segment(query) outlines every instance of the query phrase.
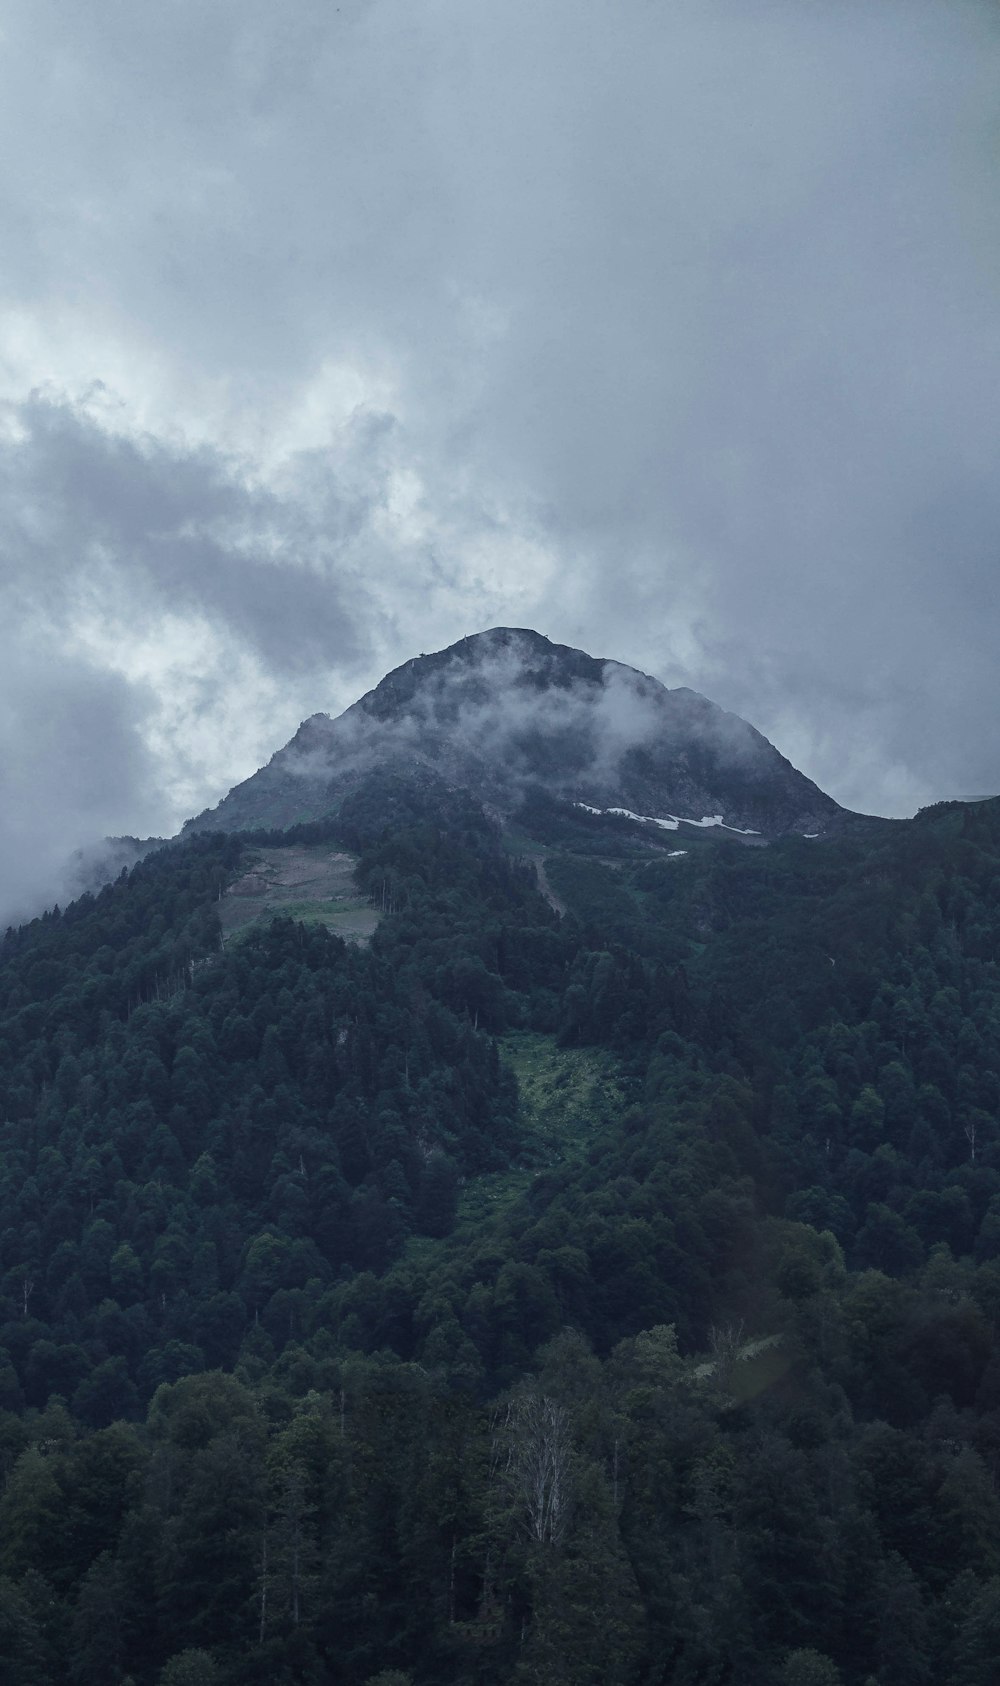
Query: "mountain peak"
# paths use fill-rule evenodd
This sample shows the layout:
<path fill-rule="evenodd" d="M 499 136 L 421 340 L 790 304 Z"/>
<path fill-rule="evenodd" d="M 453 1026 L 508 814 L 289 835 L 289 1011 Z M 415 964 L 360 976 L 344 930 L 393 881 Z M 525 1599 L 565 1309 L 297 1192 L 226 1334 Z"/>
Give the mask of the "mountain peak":
<path fill-rule="evenodd" d="M 428 688 L 459 684 L 464 676 L 467 685 L 488 670 L 492 679 L 501 668 L 506 671 L 511 685 L 538 689 L 550 685 L 565 688 L 577 679 L 599 683 L 605 663 L 569 647 L 556 644 L 532 629 L 497 627 L 464 638 L 438 652 L 416 656 L 395 669 L 355 705 L 376 718 L 390 718 Z"/>
<path fill-rule="evenodd" d="M 402 663 L 335 721 L 325 714 L 311 715 L 264 769 L 231 792 L 218 807 L 188 824 L 195 829 L 237 829 L 287 825 L 335 811 L 344 793 L 372 771 L 391 768 L 413 775 L 423 768 L 505 814 L 517 810 L 529 786 L 542 784 L 549 794 L 601 811 L 613 808 L 664 822 L 716 820 L 734 830 L 766 837 L 794 830 L 821 834 L 842 811 L 750 725 L 688 688 L 669 689 L 637 669 L 554 642 L 529 628 L 495 627 Z"/>

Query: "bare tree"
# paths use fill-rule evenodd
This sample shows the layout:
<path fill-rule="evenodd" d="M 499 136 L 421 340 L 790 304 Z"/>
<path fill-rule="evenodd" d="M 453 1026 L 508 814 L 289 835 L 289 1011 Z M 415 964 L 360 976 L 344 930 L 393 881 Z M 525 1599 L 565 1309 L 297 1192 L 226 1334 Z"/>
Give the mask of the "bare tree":
<path fill-rule="evenodd" d="M 742 1320 L 720 1326 L 712 1325 L 709 1334 L 709 1346 L 714 1362 L 716 1376 L 723 1380 L 729 1373 L 738 1358 L 745 1339 L 745 1326 Z"/>
<path fill-rule="evenodd" d="M 532 1385 L 519 1392 L 493 1416 L 492 1468 L 529 1537 L 541 1544 L 558 1545 L 564 1537 L 569 1517 L 572 1454 L 570 1413 Z"/>

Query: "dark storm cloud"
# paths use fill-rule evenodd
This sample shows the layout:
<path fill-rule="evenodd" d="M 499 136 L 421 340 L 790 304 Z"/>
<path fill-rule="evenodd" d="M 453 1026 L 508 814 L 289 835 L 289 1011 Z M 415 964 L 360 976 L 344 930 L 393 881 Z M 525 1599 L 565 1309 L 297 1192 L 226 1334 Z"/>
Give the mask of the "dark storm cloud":
<path fill-rule="evenodd" d="M 8 624 L 57 626 L 92 669 L 115 665 L 92 629 L 133 630 L 143 655 L 115 670 L 155 696 L 136 728 L 162 772 L 190 759 L 158 828 L 213 799 L 291 733 L 297 715 L 344 705 L 394 663 L 492 623 L 523 624 L 701 691 L 749 718 L 842 802 L 896 813 L 951 790 L 1000 788 L 994 733 L 999 512 L 994 483 L 1000 377 L 1000 207 L 995 190 L 995 101 L 1000 55 L 996 9 L 955 0 L 663 0 L 504 0 L 373 0 L 277 8 L 263 0 L 146 7 L 9 0 L 0 53 L 0 385 L 16 422 L 0 456 Z M 178 616 L 204 641 L 179 687 Z"/>
<path fill-rule="evenodd" d="M 235 465 L 205 446 L 191 452 L 148 438 L 137 440 L 110 435 L 73 407 L 36 398 L 7 411 L 19 437 L 0 451 L 0 501 L 6 584 L 43 603 L 51 616 L 61 603 L 71 614 L 96 593 L 139 623 L 169 612 L 205 615 L 254 648 L 269 666 L 279 671 L 303 671 L 338 662 L 350 667 L 357 659 L 356 602 L 350 611 L 345 603 L 345 580 L 337 575 L 345 539 L 369 518 L 363 502 L 355 497 L 338 504 L 334 485 L 326 502 L 324 532 L 319 535 L 298 506 L 246 485 Z"/>

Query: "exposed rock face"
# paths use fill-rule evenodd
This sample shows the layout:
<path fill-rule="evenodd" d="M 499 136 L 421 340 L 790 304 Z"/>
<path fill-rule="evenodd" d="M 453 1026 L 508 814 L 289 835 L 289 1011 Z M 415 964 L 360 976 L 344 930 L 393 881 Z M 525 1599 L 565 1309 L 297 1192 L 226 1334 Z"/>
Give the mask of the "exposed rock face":
<path fill-rule="evenodd" d="M 770 838 L 790 831 L 823 835 L 845 812 L 794 767 L 752 726 L 687 688 L 671 689 L 627 666 L 553 643 L 531 630 L 496 628 L 403 664 L 335 721 L 323 713 L 310 717 L 269 764 L 184 828 L 244 830 L 260 826 L 285 826 L 330 813 L 347 790 L 377 767 L 416 773 L 424 767 L 505 814 L 518 807 L 527 786 L 542 784 L 550 794 L 603 809 L 617 806 L 641 815 L 699 820 L 718 815 L 729 826 Z"/>

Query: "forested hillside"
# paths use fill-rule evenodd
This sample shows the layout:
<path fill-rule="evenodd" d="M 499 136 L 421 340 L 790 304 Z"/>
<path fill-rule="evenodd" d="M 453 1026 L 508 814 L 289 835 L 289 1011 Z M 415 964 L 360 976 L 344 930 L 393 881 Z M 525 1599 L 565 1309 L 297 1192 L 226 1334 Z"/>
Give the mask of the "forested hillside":
<path fill-rule="evenodd" d="M 251 1682 L 333 1686 L 895 1686 L 984 1686 L 1000 1652 L 1000 804 L 954 805 L 821 841 L 791 836 L 765 848 L 648 833 L 531 792 L 505 837 L 472 801 L 434 782 L 381 777 L 352 790 L 335 820 L 251 837 L 197 836 L 153 854 L 100 893 L 8 935 L 0 948 L 0 1654 L 10 1686 L 240 1686 Z M 222 939 L 219 910 L 256 847 L 331 842 L 357 855 L 356 885 L 382 917 L 367 946 L 280 916 Z"/>

